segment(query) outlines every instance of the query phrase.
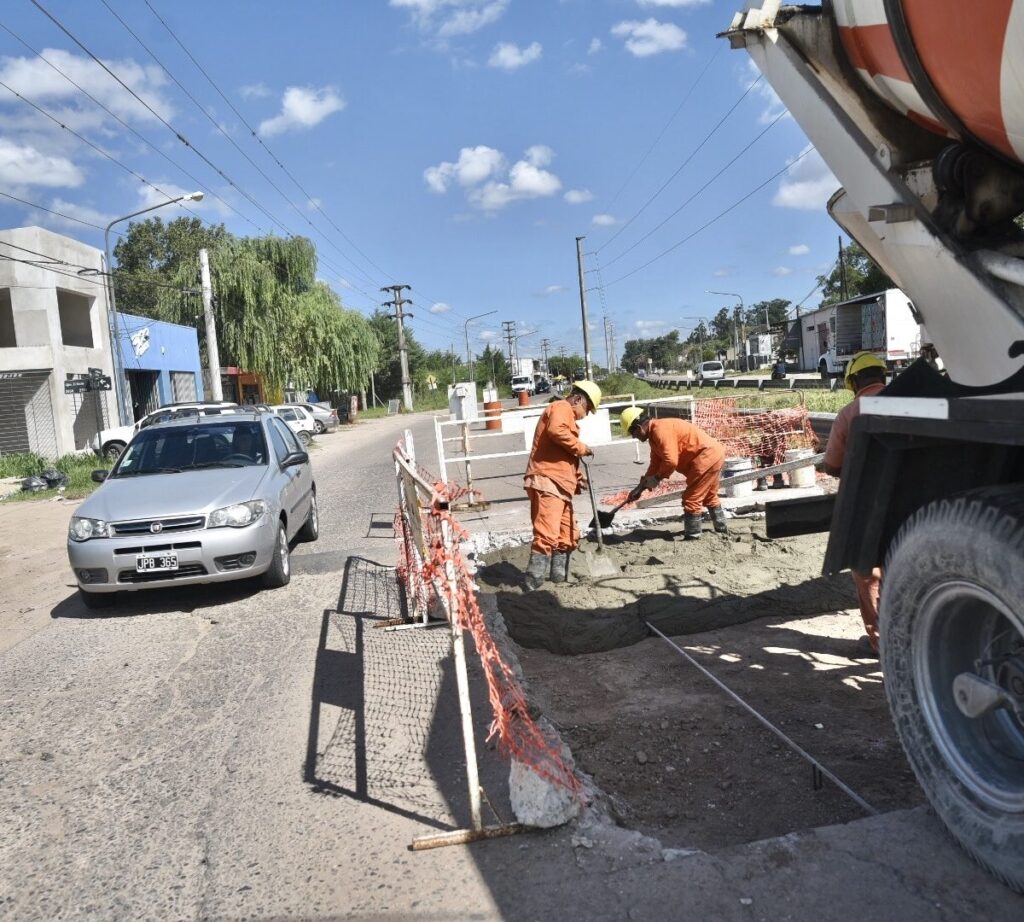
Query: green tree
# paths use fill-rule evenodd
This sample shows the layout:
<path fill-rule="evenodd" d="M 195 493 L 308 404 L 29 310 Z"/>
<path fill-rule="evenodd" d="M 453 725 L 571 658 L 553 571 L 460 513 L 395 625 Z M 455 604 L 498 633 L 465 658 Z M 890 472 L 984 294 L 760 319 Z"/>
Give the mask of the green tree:
<path fill-rule="evenodd" d="M 307 238 L 238 238 L 219 227 L 206 229 L 195 219 L 182 219 L 164 225 L 158 218 L 131 224 L 114 252 L 119 261 L 113 277 L 120 308 L 145 316 L 192 326 L 203 308 L 196 292 L 199 287 L 199 248 L 208 248 L 221 360 L 260 374 L 271 391 L 279 391 L 288 384 L 307 385 L 325 393 L 363 389 L 379 359 L 379 343 L 365 317 L 344 308 L 336 292 L 316 279 L 316 249 Z"/>
<path fill-rule="evenodd" d="M 877 265 L 860 245 L 854 241 L 842 249 L 845 266 L 846 286 L 846 298 L 852 298 L 897 287 L 890 277 Z M 822 292 L 821 307 L 843 301 L 843 268 L 837 258 L 836 264 L 829 274 L 817 277 Z"/>
<path fill-rule="evenodd" d="M 770 325 L 786 323 L 792 302 L 786 299 L 774 298 L 760 301 L 746 308 L 744 322 L 748 328 L 764 328 L 766 311 Z"/>

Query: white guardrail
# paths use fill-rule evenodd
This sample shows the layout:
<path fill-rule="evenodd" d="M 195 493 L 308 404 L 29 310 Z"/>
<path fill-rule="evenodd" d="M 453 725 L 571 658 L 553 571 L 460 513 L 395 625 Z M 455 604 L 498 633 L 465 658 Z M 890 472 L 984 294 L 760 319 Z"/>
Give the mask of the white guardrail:
<path fill-rule="evenodd" d="M 469 491 L 468 501 L 471 506 L 475 503 L 472 475 L 472 463 L 529 455 L 538 421 L 548 403 L 519 408 L 502 409 L 500 416 L 478 417 L 474 420 L 446 419 L 435 417 L 434 422 L 440 476 L 444 483 L 448 483 L 448 465 L 466 464 L 466 485 Z M 588 446 L 633 446 L 639 462 L 639 442 L 627 437 L 613 437 L 611 412 L 617 413 L 628 406 L 658 404 L 679 404 L 692 406 L 696 398 L 690 395 L 679 395 L 671 397 L 637 400 L 632 393 L 601 405 L 597 412 L 579 421 L 580 437 Z M 481 440 L 498 438 L 519 441 L 522 446 L 498 451 L 473 452 L 473 444 Z M 459 443 L 462 450 L 460 454 L 450 454 L 445 445 Z M 487 430 L 486 423 L 500 419 L 501 430 Z M 459 434 L 446 436 L 446 431 L 455 431 Z"/>

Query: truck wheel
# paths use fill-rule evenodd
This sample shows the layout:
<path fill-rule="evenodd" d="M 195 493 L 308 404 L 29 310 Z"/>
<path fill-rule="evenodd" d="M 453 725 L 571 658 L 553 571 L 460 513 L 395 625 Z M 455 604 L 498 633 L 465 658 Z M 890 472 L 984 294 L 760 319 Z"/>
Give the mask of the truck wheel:
<path fill-rule="evenodd" d="M 896 730 L 919 782 L 934 810 L 961 845 L 981 864 L 1018 892 L 1024 892 L 1024 489 L 1019 484 L 975 490 L 926 506 L 905 523 L 890 548 L 883 579 L 881 649 L 886 691 Z"/>

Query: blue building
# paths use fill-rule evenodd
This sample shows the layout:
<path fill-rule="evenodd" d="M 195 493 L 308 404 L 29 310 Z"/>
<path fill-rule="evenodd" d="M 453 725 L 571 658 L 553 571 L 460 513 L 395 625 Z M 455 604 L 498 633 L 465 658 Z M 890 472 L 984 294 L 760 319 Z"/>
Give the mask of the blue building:
<path fill-rule="evenodd" d="M 204 399 L 203 375 L 200 360 L 197 331 L 193 328 L 117 312 L 118 338 L 126 381 L 126 396 L 135 420 L 166 404 Z"/>

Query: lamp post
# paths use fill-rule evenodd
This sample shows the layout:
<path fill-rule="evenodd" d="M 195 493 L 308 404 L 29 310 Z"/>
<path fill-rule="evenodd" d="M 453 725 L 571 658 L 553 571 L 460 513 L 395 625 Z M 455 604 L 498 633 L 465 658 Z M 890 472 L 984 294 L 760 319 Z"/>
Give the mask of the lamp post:
<path fill-rule="evenodd" d="M 735 310 L 739 313 L 742 312 L 744 305 L 742 296 L 736 293 L 724 292 L 720 291 L 704 290 L 708 293 L 724 296 L 735 297 L 738 301 L 738 306 Z M 736 315 L 734 312 L 734 338 L 735 344 L 737 372 L 739 369 L 739 344 L 738 325 Z"/>
<path fill-rule="evenodd" d="M 114 225 L 142 214 L 176 203 L 190 201 L 201 201 L 205 195 L 201 190 L 180 196 L 115 219 L 106 226 L 104 234 L 104 248 L 106 263 L 107 293 L 108 301 L 108 326 L 111 339 L 113 366 L 113 381 L 115 397 L 118 408 L 118 420 L 123 425 L 130 425 L 134 420 L 129 419 L 129 412 L 125 402 L 124 373 L 121 357 L 121 348 L 112 270 L 112 264 L 110 244 L 110 231 Z"/>
<path fill-rule="evenodd" d="M 700 353 L 700 358 L 698 365 L 704 361 L 704 341 L 703 334 L 705 318 L 701 317 L 688 316 L 684 316 L 679 319 L 694 321 L 698 321 L 698 325 L 690 331 L 696 330 L 698 334 Z"/>
<path fill-rule="evenodd" d="M 465 321 L 464 326 L 466 349 L 466 355 L 467 363 L 470 367 L 471 375 L 471 379 L 475 386 L 476 381 L 475 376 L 475 362 L 471 359 L 468 329 L 470 323 L 477 319 L 497 313 L 496 309 L 469 318 Z"/>

